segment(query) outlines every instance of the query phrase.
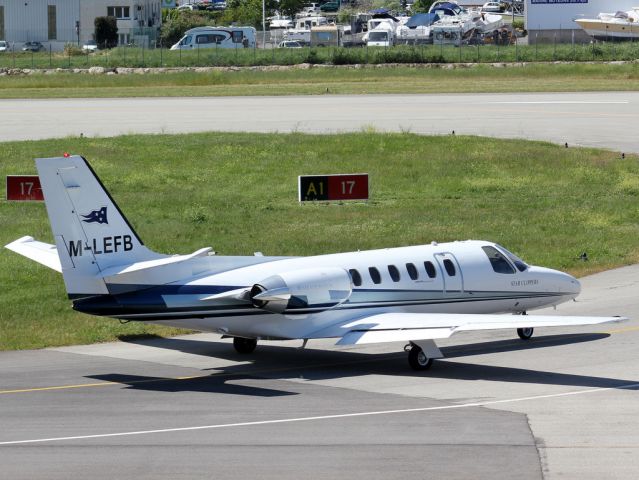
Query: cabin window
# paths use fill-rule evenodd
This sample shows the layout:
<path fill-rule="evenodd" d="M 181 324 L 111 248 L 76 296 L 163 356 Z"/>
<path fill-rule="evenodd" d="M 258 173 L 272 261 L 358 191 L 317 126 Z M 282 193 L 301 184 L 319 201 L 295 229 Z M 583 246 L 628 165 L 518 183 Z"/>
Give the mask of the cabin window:
<path fill-rule="evenodd" d="M 233 43 L 242 43 L 243 39 L 243 32 L 241 31 L 232 31 L 232 39 Z"/>
<path fill-rule="evenodd" d="M 521 259 L 511 252 L 500 245 L 496 245 L 510 260 L 520 272 L 524 272 L 528 269 L 528 265 Z"/>
<path fill-rule="evenodd" d="M 187 45 L 191 43 L 192 37 L 193 36 L 188 35 L 184 37 L 180 43 L 182 45 Z M 122 45 L 125 42 L 121 42 Z"/>
<path fill-rule="evenodd" d="M 369 273 L 372 281 L 376 284 L 380 284 L 381 282 L 381 276 L 377 268 L 373 267 L 369 267 Z"/>
<path fill-rule="evenodd" d="M 354 286 L 361 286 L 362 284 L 362 278 L 358 270 L 354 269 L 350 269 L 349 272 L 350 275 Z"/>
<path fill-rule="evenodd" d="M 406 265 L 406 269 L 410 278 L 413 280 L 417 280 L 419 278 L 419 274 L 417 269 L 415 265 L 412 263 L 407 263 Z"/>
<path fill-rule="evenodd" d="M 220 34 L 205 34 L 203 35 L 197 35 L 196 39 L 196 43 L 199 44 L 207 44 L 218 43 L 218 44 L 225 39 L 225 36 Z"/>
<path fill-rule="evenodd" d="M 432 262 L 428 261 L 425 261 L 424 264 L 425 270 L 429 278 L 436 278 L 436 269 Z"/>
<path fill-rule="evenodd" d="M 399 282 L 400 280 L 400 273 L 396 266 L 392 265 L 388 265 L 388 271 L 393 282 Z"/>
<path fill-rule="evenodd" d="M 455 267 L 453 263 L 450 259 L 444 259 L 443 263 L 446 271 L 448 275 L 452 277 L 456 275 L 456 271 Z"/>
<path fill-rule="evenodd" d="M 514 274 L 515 272 L 514 268 L 508 261 L 505 256 L 492 246 L 486 246 L 481 248 L 487 255 L 493 269 L 496 273 L 505 274 Z"/>

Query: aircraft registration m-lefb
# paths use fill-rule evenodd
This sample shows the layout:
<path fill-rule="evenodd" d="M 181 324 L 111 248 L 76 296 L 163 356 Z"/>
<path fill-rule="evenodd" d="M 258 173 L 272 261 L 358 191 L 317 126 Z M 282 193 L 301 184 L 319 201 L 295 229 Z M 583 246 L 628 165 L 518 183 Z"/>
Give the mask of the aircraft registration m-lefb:
<path fill-rule="evenodd" d="M 429 368 L 433 358 L 443 357 L 434 341 L 464 331 L 515 328 L 522 339 L 530 338 L 535 327 L 588 325 L 625 320 L 619 317 L 503 315 L 524 314 L 529 310 L 555 305 L 574 299 L 580 292 L 580 283 L 567 273 L 527 264 L 503 247 L 489 241 L 466 241 L 302 257 L 217 256 L 207 247 L 188 255 L 168 256 L 151 251 L 143 243 L 85 159 L 79 155 L 35 160 L 56 245 L 51 245 L 24 236 L 5 247 L 62 273 L 74 309 L 80 312 L 132 321 L 141 321 L 219 333 L 232 339 L 238 353 L 251 353 L 259 340 L 335 338 L 340 346 L 399 341 L 407 342 L 409 365 L 418 371 Z"/>

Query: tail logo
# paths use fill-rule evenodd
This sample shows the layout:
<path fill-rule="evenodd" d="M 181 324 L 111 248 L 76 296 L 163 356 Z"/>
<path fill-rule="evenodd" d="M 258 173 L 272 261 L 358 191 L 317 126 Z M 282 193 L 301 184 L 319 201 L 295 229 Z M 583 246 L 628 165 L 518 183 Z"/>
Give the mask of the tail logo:
<path fill-rule="evenodd" d="M 85 218 L 81 221 L 88 223 L 108 224 L 107 215 L 107 207 L 102 207 L 101 209 L 93 211 L 86 215 L 81 216 Z"/>

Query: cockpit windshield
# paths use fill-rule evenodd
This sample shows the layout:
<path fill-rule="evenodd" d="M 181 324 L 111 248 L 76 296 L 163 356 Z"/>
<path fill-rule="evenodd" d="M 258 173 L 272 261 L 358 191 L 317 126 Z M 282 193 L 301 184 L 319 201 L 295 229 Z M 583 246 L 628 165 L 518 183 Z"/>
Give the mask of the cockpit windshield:
<path fill-rule="evenodd" d="M 507 256 L 520 272 L 524 272 L 528 269 L 528 265 L 524 261 L 514 254 L 502 246 L 497 244 L 496 247 L 498 248 Z"/>

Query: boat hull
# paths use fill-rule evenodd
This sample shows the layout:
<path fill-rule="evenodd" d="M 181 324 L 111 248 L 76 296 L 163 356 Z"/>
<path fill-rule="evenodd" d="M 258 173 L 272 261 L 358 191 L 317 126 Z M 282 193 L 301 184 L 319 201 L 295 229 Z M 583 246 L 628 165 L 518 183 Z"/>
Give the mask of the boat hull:
<path fill-rule="evenodd" d="M 606 22 L 599 20 L 580 19 L 575 21 L 588 35 L 598 40 L 611 41 L 624 41 L 639 40 L 639 25 L 633 22 L 615 23 Z"/>

